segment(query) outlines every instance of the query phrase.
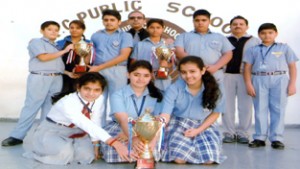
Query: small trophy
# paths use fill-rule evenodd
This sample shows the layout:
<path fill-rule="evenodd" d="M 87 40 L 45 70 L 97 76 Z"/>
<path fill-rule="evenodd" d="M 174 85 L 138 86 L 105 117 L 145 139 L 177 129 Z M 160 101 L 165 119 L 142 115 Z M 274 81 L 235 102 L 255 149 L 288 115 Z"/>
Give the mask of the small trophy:
<path fill-rule="evenodd" d="M 143 169 L 148 168 L 146 169 L 151 169 L 155 167 L 154 164 L 155 164 L 153 155 L 152 151 L 149 146 L 149 142 L 153 139 L 160 128 L 161 124 L 161 122 L 155 119 L 155 117 L 150 114 L 151 110 L 150 109 L 146 109 L 144 114 L 136 120 L 133 129 L 137 135 L 138 138 L 144 143 L 145 147 L 144 146 L 144 151 L 139 154 L 139 158 L 140 157 L 137 161 L 136 169 Z"/>
<path fill-rule="evenodd" d="M 155 58 L 159 60 L 159 65 L 160 63 L 159 69 L 158 69 L 156 74 L 156 78 L 161 79 L 167 79 L 169 74 L 169 68 L 161 65 L 161 62 L 166 61 L 168 63 L 170 63 L 172 60 L 174 56 L 174 51 L 164 43 L 164 44 L 158 47 L 154 48 L 153 49 L 153 53 L 155 57 Z"/>
<path fill-rule="evenodd" d="M 75 44 L 74 45 L 74 50 L 76 54 L 80 56 L 80 60 L 79 65 L 76 65 L 75 68 L 75 73 L 82 73 L 86 72 L 87 68 L 86 64 L 85 63 L 85 59 L 89 54 L 92 48 L 92 44 L 88 43 L 84 41 L 81 41 Z"/>

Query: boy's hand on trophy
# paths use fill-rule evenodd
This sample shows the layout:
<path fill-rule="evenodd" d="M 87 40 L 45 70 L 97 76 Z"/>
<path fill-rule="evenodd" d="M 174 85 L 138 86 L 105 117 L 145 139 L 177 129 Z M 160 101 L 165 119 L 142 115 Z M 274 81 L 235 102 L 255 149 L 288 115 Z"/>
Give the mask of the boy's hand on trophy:
<path fill-rule="evenodd" d="M 72 44 L 70 44 L 64 49 L 65 53 L 69 52 L 69 51 L 74 49 L 74 45 Z"/>

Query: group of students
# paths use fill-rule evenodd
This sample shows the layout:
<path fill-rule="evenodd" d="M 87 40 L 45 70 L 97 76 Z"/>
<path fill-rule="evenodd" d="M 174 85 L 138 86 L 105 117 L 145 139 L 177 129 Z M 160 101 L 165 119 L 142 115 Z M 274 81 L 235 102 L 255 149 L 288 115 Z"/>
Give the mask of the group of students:
<path fill-rule="evenodd" d="M 160 19 L 149 19 L 144 30 L 145 15 L 139 11 L 134 11 L 129 14 L 128 19 L 132 26 L 128 33 L 120 30 L 121 16 L 117 10 L 103 10 L 102 18 L 105 29 L 95 32 L 89 41 L 83 35 L 86 26 L 81 22 L 77 20 L 70 22 L 69 29 L 71 35 L 55 43 L 59 30 L 59 24 L 53 21 L 44 22 L 41 26 L 43 37 L 31 40 L 28 47 L 30 57 L 26 99 L 17 125 L 8 138 L 2 141 L 2 146 L 11 146 L 22 144 L 27 132 L 31 127 L 40 108 L 42 121 L 34 131 L 32 151 L 24 153 L 24 156 L 49 164 L 62 164 L 74 163 L 88 164 L 101 157 L 108 163 L 123 162 L 130 162 L 139 158 L 138 154 L 144 149 L 143 142 L 136 136 L 130 137 L 128 123 L 128 118 L 136 119 L 142 115 L 146 109 L 151 109 L 153 115 L 161 117 L 166 123 L 165 145 L 161 152 L 157 152 L 161 161 L 168 162 L 202 164 L 222 163 L 226 158 L 221 151 L 222 138 L 216 123 L 218 117 L 222 115 L 225 128 L 223 142 L 232 142 L 249 143 L 247 132 L 251 124 L 252 98 L 254 103 L 255 117 L 255 128 L 254 141 L 250 142 L 249 147 L 257 147 L 264 146 L 268 135 L 268 111 L 271 119 L 269 139 L 272 143 L 272 147 L 280 149 L 284 147 L 283 143 L 284 113 L 288 96 L 296 93 L 296 63 L 298 59 L 292 50 L 285 44 L 274 42 L 277 35 L 276 25 L 269 23 L 262 24 L 257 32 L 262 42 L 245 33 L 249 22 L 239 15 L 230 21 L 231 30 L 233 34 L 228 38 L 218 33 L 209 31 L 210 14 L 207 10 L 201 9 L 194 12 L 193 16 L 194 30 L 180 35 L 173 44 L 167 44 L 174 47 L 176 58 L 167 63 L 154 57 L 153 48 L 159 47 L 166 44 L 162 37 L 164 22 Z M 82 41 L 93 44 L 95 56 L 93 64 L 89 66 L 89 72 L 79 75 L 73 72 L 74 67 L 77 63 L 78 55 L 70 64 L 66 64 L 70 51 L 74 49 L 73 44 Z M 239 102 L 244 99 L 245 93 L 249 95 L 246 107 L 239 108 L 240 114 L 244 108 L 247 115 L 242 116 L 241 127 L 236 131 L 234 124 L 234 111 L 232 107 L 237 94 Z M 173 84 L 171 78 L 162 79 L 156 78 L 153 72 L 157 71 L 160 66 L 168 67 L 170 71 L 176 66 L 180 76 Z M 156 152 L 154 140 L 150 147 Z M 132 152 L 127 146 L 132 140 Z"/>

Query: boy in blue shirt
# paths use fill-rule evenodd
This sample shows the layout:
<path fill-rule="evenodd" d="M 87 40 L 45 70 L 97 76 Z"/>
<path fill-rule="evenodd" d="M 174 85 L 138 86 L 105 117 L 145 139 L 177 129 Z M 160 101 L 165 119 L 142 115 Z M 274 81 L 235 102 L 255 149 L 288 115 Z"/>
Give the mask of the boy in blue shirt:
<path fill-rule="evenodd" d="M 27 87 L 25 103 L 24 107 L 22 109 L 20 117 L 17 125 L 11 133 L 9 138 L 2 141 L 2 146 L 12 146 L 22 144 L 27 132 L 28 132 L 33 124 L 37 114 L 41 108 L 41 115 L 40 119 L 44 120 L 52 105 L 51 100 L 52 96 L 60 91 L 62 87 L 62 79 L 61 75 L 64 71 L 64 65 L 62 61 L 61 56 L 66 53 L 70 50 L 73 49 L 73 45 L 69 45 L 63 50 L 59 51 L 55 43 L 55 41 L 59 34 L 60 27 L 58 23 L 54 21 L 45 21 L 41 26 L 41 32 L 44 37 L 33 39 L 29 42 L 28 49 L 30 57 L 29 64 L 29 71 L 30 73 L 27 80 Z"/>
<path fill-rule="evenodd" d="M 263 43 L 248 49 L 243 60 L 245 62 L 244 75 L 247 92 L 253 99 L 255 114 L 255 133 L 253 136 L 254 140 L 249 145 L 249 147 L 253 148 L 265 146 L 265 141 L 268 136 L 273 149 L 284 149 L 283 139 L 284 123 L 284 118 L 288 95 L 289 96 L 296 94 L 296 61 L 298 61 L 297 57 L 290 47 L 286 44 L 275 42 L 275 39 L 278 34 L 276 26 L 272 23 L 264 23 L 259 27 L 258 32 L 259 37 Z M 268 127 L 268 113 L 270 113 L 270 130 Z M 268 134 L 268 130 L 269 130 L 269 137 Z"/>
<path fill-rule="evenodd" d="M 103 10 L 102 15 L 103 24 L 105 27 L 105 29 L 97 31 L 92 35 L 91 40 L 93 42 L 96 54 L 96 56 L 93 67 L 92 65 L 89 71 L 100 72 L 105 78 L 108 82 L 108 90 L 109 96 L 115 91 L 121 88 L 127 84 L 127 61 L 130 54 L 132 50 L 133 44 L 133 38 L 129 33 L 122 31 L 119 27 L 121 23 L 121 16 L 119 12 L 115 10 Z"/>

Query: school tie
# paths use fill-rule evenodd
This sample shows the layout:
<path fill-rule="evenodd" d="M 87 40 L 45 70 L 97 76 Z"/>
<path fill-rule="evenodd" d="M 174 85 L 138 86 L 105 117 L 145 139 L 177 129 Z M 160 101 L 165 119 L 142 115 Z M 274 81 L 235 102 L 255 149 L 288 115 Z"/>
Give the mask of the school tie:
<path fill-rule="evenodd" d="M 90 113 L 88 107 L 89 103 L 85 104 L 82 110 L 82 114 L 84 114 L 89 120 L 90 118 Z M 78 133 L 70 135 L 69 138 L 79 138 L 84 137 L 87 133 L 85 132 L 81 132 L 83 133 Z M 68 126 L 71 127 L 71 128 L 75 126 L 73 123 L 70 125 Z"/>
<path fill-rule="evenodd" d="M 134 35 L 133 40 L 134 44 L 138 43 L 140 40 L 139 33 L 138 35 L 139 31 L 136 31 Z"/>

